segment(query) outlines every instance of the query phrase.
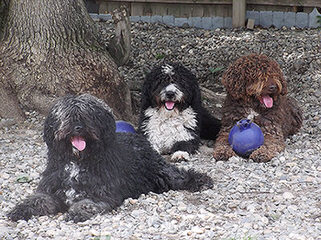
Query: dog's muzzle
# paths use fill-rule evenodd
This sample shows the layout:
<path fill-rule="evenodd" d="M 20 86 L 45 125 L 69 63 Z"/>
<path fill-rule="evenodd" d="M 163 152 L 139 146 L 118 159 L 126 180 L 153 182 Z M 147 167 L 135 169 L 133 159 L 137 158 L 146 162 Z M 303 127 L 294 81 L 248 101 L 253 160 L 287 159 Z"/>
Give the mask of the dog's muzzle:
<path fill-rule="evenodd" d="M 164 105 L 166 109 L 170 111 L 174 109 L 176 104 L 180 102 L 182 100 L 183 94 L 183 93 L 176 85 L 171 83 L 166 87 L 163 90 L 160 95 L 161 99 L 161 101 Z"/>
<path fill-rule="evenodd" d="M 165 93 L 165 98 L 164 105 L 166 109 L 170 111 L 174 109 L 175 107 L 176 100 L 176 96 L 175 92 L 171 91 L 169 91 Z"/>
<path fill-rule="evenodd" d="M 79 136 L 73 136 L 71 139 L 71 143 L 73 147 L 77 149 L 79 151 L 83 151 L 86 147 L 86 141 L 83 137 Z"/>
<path fill-rule="evenodd" d="M 275 85 L 273 84 L 264 89 L 265 94 L 263 92 L 259 98 L 260 103 L 264 105 L 267 108 L 272 108 L 273 106 L 274 101 L 273 97 L 276 92 L 278 91 L 278 87 Z"/>
<path fill-rule="evenodd" d="M 72 146 L 79 151 L 83 151 L 86 147 L 86 141 L 84 137 L 82 135 L 83 130 L 83 126 L 79 125 L 75 125 L 73 128 L 72 137 L 70 139 Z"/>

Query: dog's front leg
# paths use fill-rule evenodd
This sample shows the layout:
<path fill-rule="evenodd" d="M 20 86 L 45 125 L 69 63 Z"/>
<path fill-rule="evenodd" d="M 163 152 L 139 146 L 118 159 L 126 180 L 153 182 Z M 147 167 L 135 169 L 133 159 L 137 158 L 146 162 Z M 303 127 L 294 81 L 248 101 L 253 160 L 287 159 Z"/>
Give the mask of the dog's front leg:
<path fill-rule="evenodd" d="M 264 136 L 264 144 L 260 147 L 254 151 L 253 151 L 249 157 L 251 159 L 256 162 L 267 162 L 269 161 L 279 153 L 285 150 L 285 145 L 283 135 L 267 133 L 265 133 Z"/>
<path fill-rule="evenodd" d="M 176 142 L 171 149 L 172 154 L 173 153 L 171 157 L 171 161 L 176 162 L 187 160 L 190 160 L 190 156 L 191 154 L 195 154 L 200 144 L 200 140 L 198 139 L 192 139 L 194 140 Z"/>
<path fill-rule="evenodd" d="M 82 222 L 87 220 L 98 214 L 110 211 L 114 208 L 115 208 L 114 204 L 110 204 L 106 202 L 95 202 L 89 199 L 83 199 L 83 200 L 76 202 L 72 205 L 68 211 L 68 216 L 67 214 L 66 220 L 68 221 L 72 220 L 76 223 L 78 222 Z"/>
<path fill-rule="evenodd" d="M 230 157 L 235 156 L 236 156 L 236 154 L 228 142 L 229 130 L 227 130 L 231 128 L 224 128 L 226 129 L 221 129 L 221 130 L 217 139 L 215 143 L 214 148 L 213 157 L 214 157 L 216 161 L 227 161 Z"/>
<path fill-rule="evenodd" d="M 22 203 L 17 205 L 12 211 L 8 213 L 7 217 L 13 221 L 24 220 L 28 220 L 33 216 L 40 216 L 47 215 L 56 214 L 59 212 L 65 212 L 67 208 L 67 206 L 59 200 L 53 196 L 47 194 L 41 193 L 37 193 L 34 195 L 32 195 L 26 198 Z"/>

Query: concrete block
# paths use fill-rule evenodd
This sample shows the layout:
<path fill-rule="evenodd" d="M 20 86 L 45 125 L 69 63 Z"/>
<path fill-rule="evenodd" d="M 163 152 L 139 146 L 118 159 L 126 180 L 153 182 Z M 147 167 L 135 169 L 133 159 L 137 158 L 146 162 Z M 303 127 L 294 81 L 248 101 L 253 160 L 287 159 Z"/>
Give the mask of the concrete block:
<path fill-rule="evenodd" d="M 225 17 L 223 21 L 223 28 L 227 28 L 228 29 L 232 28 L 232 18 L 230 17 Z"/>
<path fill-rule="evenodd" d="M 320 27 L 320 23 L 317 22 L 317 16 L 321 16 L 321 15 L 315 7 L 312 12 L 309 15 L 309 28 L 315 28 Z"/>
<path fill-rule="evenodd" d="M 253 19 L 248 19 L 247 22 L 247 28 L 253 30 L 254 28 L 255 20 Z"/>
<path fill-rule="evenodd" d="M 188 20 L 188 22 L 189 26 L 197 28 L 202 28 L 202 18 L 200 17 L 190 17 Z"/>
<path fill-rule="evenodd" d="M 295 26 L 295 23 L 296 13 L 292 12 L 285 12 L 284 15 L 284 26 L 289 27 L 287 28 Z"/>
<path fill-rule="evenodd" d="M 260 13 L 257 11 L 247 11 L 246 14 L 246 18 L 249 19 L 254 19 L 255 21 L 255 26 L 260 25 Z"/>
<path fill-rule="evenodd" d="M 187 26 L 188 23 L 188 19 L 186 18 L 175 18 L 175 26 L 182 27 L 185 23 Z"/>
<path fill-rule="evenodd" d="M 137 22 L 141 21 L 141 17 L 139 16 L 130 16 L 129 19 L 131 22 Z"/>
<path fill-rule="evenodd" d="M 191 17 L 190 16 L 187 20 L 188 25 L 191 27 L 193 27 L 193 18 Z"/>
<path fill-rule="evenodd" d="M 279 29 L 283 26 L 285 25 L 284 20 L 284 12 L 273 12 L 272 21 L 272 25 L 277 28 Z"/>
<path fill-rule="evenodd" d="M 163 17 L 159 15 L 153 15 L 155 16 L 151 16 L 151 23 L 163 23 Z"/>
<path fill-rule="evenodd" d="M 223 17 L 214 17 L 212 18 L 212 22 L 213 26 L 212 29 L 223 28 L 224 26 L 224 21 Z"/>
<path fill-rule="evenodd" d="M 141 21 L 144 22 L 150 23 L 151 21 L 151 16 L 141 16 Z"/>
<path fill-rule="evenodd" d="M 299 12 L 297 13 L 296 14 L 296 21 L 295 26 L 299 28 L 307 28 L 309 25 L 309 15 L 307 13 Z"/>
<path fill-rule="evenodd" d="M 98 15 L 99 19 L 100 19 L 104 21 L 107 21 L 112 19 L 112 15 L 110 14 L 100 14 Z"/>
<path fill-rule="evenodd" d="M 163 16 L 163 23 L 170 26 L 174 26 L 175 25 L 175 21 L 174 16 L 166 15 L 167 16 Z"/>
<path fill-rule="evenodd" d="M 89 13 L 90 17 L 95 20 L 95 19 L 99 19 L 98 16 L 98 14 L 94 13 Z"/>
<path fill-rule="evenodd" d="M 213 27 L 212 18 L 210 17 L 202 17 L 202 27 L 203 29 L 207 29 L 208 30 L 213 29 Z"/>
<path fill-rule="evenodd" d="M 260 25 L 263 27 L 267 28 L 271 26 L 272 24 L 272 11 L 261 11 L 260 14 Z"/>

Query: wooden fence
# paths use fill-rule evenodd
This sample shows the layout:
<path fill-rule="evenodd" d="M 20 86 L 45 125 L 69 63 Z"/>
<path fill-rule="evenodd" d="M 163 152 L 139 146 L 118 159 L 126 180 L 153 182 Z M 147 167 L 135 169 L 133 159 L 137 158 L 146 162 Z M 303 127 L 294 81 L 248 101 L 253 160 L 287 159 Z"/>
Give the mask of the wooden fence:
<path fill-rule="evenodd" d="M 95 10 L 90 11 L 102 14 L 107 14 L 122 5 L 127 6 L 133 21 L 159 22 L 179 26 L 183 24 L 187 24 L 193 26 L 212 29 L 212 28 L 221 27 L 227 28 L 232 27 L 239 27 L 245 25 L 246 19 L 251 18 L 255 21 L 255 25 L 262 25 L 267 27 L 271 25 L 276 26 L 272 22 L 281 21 L 285 26 L 316 27 L 316 22 L 312 18 L 316 17 L 319 13 L 316 8 L 321 8 L 321 0 L 97 0 L 86 0 L 87 7 Z"/>

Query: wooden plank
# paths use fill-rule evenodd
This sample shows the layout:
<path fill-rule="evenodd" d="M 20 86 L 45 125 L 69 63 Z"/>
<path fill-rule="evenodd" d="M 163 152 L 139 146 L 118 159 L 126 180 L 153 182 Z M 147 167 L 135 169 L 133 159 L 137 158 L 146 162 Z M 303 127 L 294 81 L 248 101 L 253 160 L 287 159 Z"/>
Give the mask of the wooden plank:
<path fill-rule="evenodd" d="M 99 7 L 99 13 L 102 14 L 110 14 L 114 9 L 119 8 L 121 4 L 116 2 L 102 2 Z"/>
<path fill-rule="evenodd" d="M 246 8 L 246 0 L 233 0 L 232 13 L 232 23 L 233 27 L 241 27 L 245 26 Z"/>
<path fill-rule="evenodd" d="M 216 5 L 218 6 L 212 5 L 204 5 L 204 12 L 203 17 L 232 17 L 232 7 L 227 5 Z"/>
<path fill-rule="evenodd" d="M 250 11 L 269 11 L 286 12 L 297 12 L 297 6 L 291 6 L 269 5 L 261 5 L 247 4 L 247 10 Z M 314 8 L 312 7 L 303 7 L 303 12 L 310 13 Z"/>
<path fill-rule="evenodd" d="M 295 6 L 312 7 L 321 7 L 321 1 L 319 0 L 278 0 L 247 0 L 247 4 L 259 5 L 276 6 Z"/>
<path fill-rule="evenodd" d="M 162 16 L 169 15 L 176 17 L 232 17 L 232 4 L 233 0 L 220 0 L 222 1 L 212 0 L 101 0 L 100 4 L 99 13 L 109 13 L 113 10 L 121 5 L 127 5 L 130 11 L 130 16 L 149 16 L 158 15 Z M 298 3 L 299 0 L 246 0 L 246 10 L 251 11 L 269 11 L 292 12 L 297 12 L 297 7 L 300 7 L 300 11 L 310 13 L 313 9 L 313 7 L 290 6 Z M 302 4 L 310 4 L 317 1 L 321 3 L 321 0 L 300 0 Z M 234 21 L 239 21 L 243 22 L 243 20 L 237 20 L 234 16 Z M 243 1 L 244 0 L 239 0 L 236 2 Z M 206 2 L 207 4 L 202 4 Z"/>
<path fill-rule="evenodd" d="M 321 1 L 319 0 L 266 0 L 248 0 L 247 2 L 248 4 L 259 5 L 281 6 L 294 6 L 313 7 L 321 7 Z M 232 0 L 116 0 L 112 0 L 107 2 L 117 2 L 146 3 L 166 3 L 170 4 L 174 3 L 179 4 L 214 4 L 212 5 L 219 4 L 223 4 L 230 5 L 232 4 Z M 101 0 L 101 2 L 104 2 L 108 0 L 106 0 Z"/>
<path fill-rule="evenodd" d="M 109 1 L 105 0 L 101 0 L 101 2 L 116 2 L 120 3 L 124 2 L 137 3 L 158 3 L 175 4 L 173 3 L 180 4 L 211 4 L 216 5 L 214 4 L 225 5 L 232 5 L 232 0 L 113 0 Z M 299 0 L 247 0 L 247 4 L 257 5 L 276 6 L 288 6 L 295 7 L 293 6 L 312 7 L 321 7 L 321 1 L 319 0 L 303 0 L 305 1 Z"/>
<path fill-rule="evenodd" d="M 164 16 L 168 15 L 180 18 L 197 17 L 210 17 L 214 16 L 223 17 L 232 17 L 232 8 L 227 5 L 194 5 L 192 6 L 188 4 L 165 4 L 135 3 L 131 3 L 131 16 L 153 16 L 157 15 Z"/>
<path fill-rule="evenodd" d="M 117 0 L 107 1 L 110 2 L 122 2 L 141 3 L 159 3 L 176 4 L 210 4 L 217 5 L 215 4 L 224 5 L 232 5 L 232 0 Z M 102 2 L 106 1 L 108 0 L 102 0 Z"/>

